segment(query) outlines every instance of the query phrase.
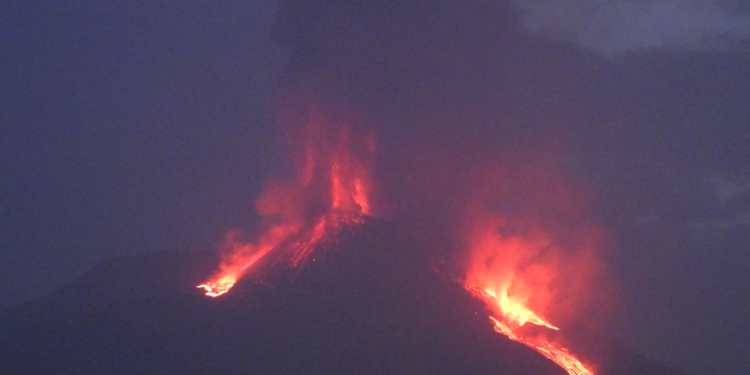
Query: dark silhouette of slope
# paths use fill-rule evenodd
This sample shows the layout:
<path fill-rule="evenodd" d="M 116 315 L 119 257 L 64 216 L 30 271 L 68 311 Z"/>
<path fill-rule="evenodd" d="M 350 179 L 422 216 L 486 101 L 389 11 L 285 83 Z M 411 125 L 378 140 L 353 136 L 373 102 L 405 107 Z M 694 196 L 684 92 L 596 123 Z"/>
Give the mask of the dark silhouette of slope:
<path fill-rule="evenodd" d="M 109 261 L 51 296 L 2 312 L 3 332 L 0 343 L 0 366 L 4 373 L 65 374 L 428 374 L 565 374 L 562 370 L 532 350 L 494 333 L 480 303 L 472 299 L 459 285 L 438 275 L 420 255 L 425 253 L 388 224 L 369 220 L 364 227 L 342 236 L 337 245 L 323 250 L 304 269 L 281 271 L 265 278 L 263 283 L 249 280 L 240 283 L 228 294 L 216 299 L 203 296 L 194 285 L 214 269 L 216 256 L 206 253 L 176 253 L 152 254 Z M 622 361 L 613 373 L 671 374 L 643 361 L 637 372 L 628 372 L 629 361 Z"/>
<path fill-rule="evenodd" d="M 194 285 L 203 280 L 210 269 L 218 260 L 218 254 L 214 251 L 176 252 L 155 253 L 123 257 L 106 261 L 81 276 L 66 286 L 49 295 L 0 312 L 0 328 L 11 330 L 20 326 L 36 326 L 44 324 L 76 321 L 80 319 L 81 315 L 94 313 L 115 304 L 128 304 L 150 297 L 185 294 L 192 294 Z M 8 322 L 13 322 L 12 327 L 4 326 Z"/>

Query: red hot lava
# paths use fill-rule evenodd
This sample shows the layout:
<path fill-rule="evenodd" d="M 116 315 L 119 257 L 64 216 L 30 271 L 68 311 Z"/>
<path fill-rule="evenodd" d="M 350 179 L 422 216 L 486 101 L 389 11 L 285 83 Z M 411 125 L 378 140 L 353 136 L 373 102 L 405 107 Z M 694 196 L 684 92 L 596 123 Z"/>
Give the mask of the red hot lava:
<path fill-rule="evenodd" d="M 310 105 L 299 117 L 284 119 L 288 128 L 287 140 L 292 151 L 293 178 L 285 181 L 276 181 L 268 186 L 256 202 L 256 208 L 262 219 L 261 234 L 253 241 L 243 241 L 236 230 L 228 233 L 222 252 L 222 259 L 218 271 L 209 279 L 197 287 L 206 289 L 206 295 L 214 297 L 224 294 L 241 278 L 250 272 L 257 272 L 261 265 L 273 262 L 286 262 L 296 267 L 308 259 L 318 244 L 332 238 L 345 226 L 360 223 L 363 215 L 369 215 L 373 212 L 370 198 L 372 183 L 370 175 L 374 160 L 375 138 L 371 133 L 356 133 L 345 123 L 329 116 Z"/>
<path fill-rule="evenodd" d="M 603 265 L 597 253 L 605 236 L 600 228 L 590 220 L 582 194 L 574 188 L 555 157 L 535 156 L 533 164 L 510 159 L 511 168 L 502 168 L 500 163 L 481 170 L 473 181 L 460 181 L 466 189 L 459 189 L 464 216 L 457 226 L 458 242 L 466 254 L 461 282 L 468 291 L 485 303 L 496 331 L 534 349 L 566 370 L 571 375 L 594 375 L 594 365 L 575 338 L 591 327 L 590 321 L 596 321 L 600 294 L 592 289 L 602 287 Z M 237 231 L 228 234 L 222 253 L 222 261 L 216 273 L 199 287 L 206 290 L 206 295 L 214 297 L 224 294 L 241 278 L 249 273 L 257 273 L 267 264 L 285 263 L 295 267 L 304 263 L 318 245 L 327 240 L 334 240 L 342 228 L 361 223 L 363 215 L 372 215 L 373 181 L 371 175 L 374 167 L 376 146 L 373 133 L 360 132 L 314 106 L 304 106 L 304 111 L 290 111 L 301 114 L 283 119 L 293 170 L 290 178 L 270 183 L 255 203 L 262 220 L 260 234 L 254 241 L 244 241 Z M 431 194 L 440 194 L 441 189 L 430 185 Z"/>
<path fill-rule="evenodd" d="M 571 375 L 594 375 L 593 365 L 582 360 L 570 347 L 570 329 L 586 325 L 596 295 L 593 291 L 603 274 L 603 266 L 597 255 L 603 235 L 601 230 L 586 217 L 582 198 L 566 183 L 566 179 L 553 164 L 535 164 L 519 170 L 510 170 L 496 167 L 485 169 L 475 184 L 477 188 L 467 206 L 464 230 L 459 234 L 468 251 L 463 282 L 464 287 L 475 296 L 485 302 L 496 331 L 537 351 L 563 368 Z"/>

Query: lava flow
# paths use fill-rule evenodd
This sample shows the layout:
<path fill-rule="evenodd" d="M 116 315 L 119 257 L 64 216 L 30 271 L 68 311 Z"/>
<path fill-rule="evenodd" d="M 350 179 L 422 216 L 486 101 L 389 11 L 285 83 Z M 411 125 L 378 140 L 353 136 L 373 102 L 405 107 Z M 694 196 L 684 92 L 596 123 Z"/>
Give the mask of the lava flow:
<path fill-rule="evenodd" d="M 496 244 L 497 250 L 489 255 L 480 251 L 474 261 L 482 263 L 481 265 L 475 264 L 464 282 L 465 287 L 475 296 L 485 302 L 488 308 L 493 314 L 490 318 L 494 325 L 495 331 L 534 349 L 566 370 L 571 375 L 593 375 L 592 371 L 565 348 L 548 338 L 541 329 L 552 332 L 561 330 L 529 307 L 532 301 L 545 294 L 544 290 L 533 289 L 540 283 L 540 279 L 551 279 L 544 266 L 532 265 L 536 269 L 525 275 L 516 275 L 509 269 L 520 264 L 511 264 L 520 259 L 513 259 L 513 252 L 529 253 L 527 249 L 520 248 L 527 244 L 520 243 L 517 239 L 511 239 L 503 244 Z M 541 328 L 532 333 L 522 328 L 530 324 Z M 537 280 L 529 280 L 525 278 L 537 278 Z M 550 298 L 544 295 L 540 298 Z M 510 264 L 504 264 L 507 260 Z"/>
<path fill-rule="evenodd" d="M 596 293 L 592 290 L 599 280 L 603 267 L 596 254 L 603 233 L 587 219 L 581 197 L 566 185 L 566 176 L 542 165 L 532 165 L 519 170 L 509 172 L 499 168 L 484 171 L 475 186 L 476 190 L 467 206 L 462 241 L 468 250 L 462 282 L 466 290 L 485 303 L 495 331 L 534 349 L 563 368 L 571 375 L 594 375 L 593 365 L 582 360 L 579 351 L 571 350 L 571 344 L 584 344 L 572 339 L 570 333 L 579 335 L 583 332 L 566 331 L 565 327 L 589 327 Z"/>
<path fill-rule="evenodd" d="M 221 250 L 222 259 L 218 270 L 210 279 L 198 286 L 206 290 L 206 295 L 214 297 L 227 293 L 236 282 L 249 272 L 257 272 L 266 264 L 283 262 L 298 267 L 307 260 L 318 245 L 328 240 L 333 240 L 343 228 L 361 223 L 363 216 L 372 214 L 372 205 L 370 201 L 371 181 L 370 175 L 375 151 L 375 141 L 372 134 L 355 133 L 342 121 L 336 121 L 313 107 L 307 108 L 295 118 L 286 119 L 287 141 L 292 150 L 290 154 L 294 177 L 287 181 L 277 181 L 269 185 L 255 203 L 262 220 L 259 237 L 254 241 L 244 241 L 238 231 L 230 231 Z"/>
<path fill-rule="evenodd" d="M 538 316 L 517 301 L 509 300 L 506 296 L 499 298 L 488 290 L 473 289 L 469 291 L 481 299 L 491 308 L 499 309 L 501 311 L 500 318 L 490 316 L 490 320 L 494 323 L 494 330 L 506 336 L 512 340 L 520 342 L 534 349 L 564 369 L 571 375 L 594 375 L 593 371 L 591 370 L 565 348 L 545 339 L 522 334 L 520 329 L 528 323 L 544 327 L 551 330 L 559 331 L 559 329 Z"/>

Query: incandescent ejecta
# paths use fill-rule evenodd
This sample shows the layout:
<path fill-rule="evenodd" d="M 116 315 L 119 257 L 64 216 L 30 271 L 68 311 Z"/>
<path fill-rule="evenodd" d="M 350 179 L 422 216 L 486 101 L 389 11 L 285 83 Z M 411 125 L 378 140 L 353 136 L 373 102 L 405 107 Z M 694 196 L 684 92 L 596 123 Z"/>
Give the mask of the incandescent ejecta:
<path fill-rule="evenodd" d="M 505 25 L 488 23 L 474 24 L 465 31 L 468 39 L 501 45 L 506 51 L 493 53 L 464 44 L 441 44 L 445 25 L 462 25 L 482 10 L 447 2 L 413 14 L 408 6 L 376 7 L 356 16 L 329 5 L 309 10 L 321 17 L 292 19 L 301 15 L 283 7 L 279 19 L 278 38 L 299 52 L 282 84 L 276 110 L 279 133 L 286 143 L 287 163 L 286 179 L 272 177 L 255 205 L 263 221 L 250 241 L 235 232 L 228 234 L 218 271 L 201 285 L 210 297 L 226 293 L 241 277 L 260 278 L 274 266 L 302 267 L 315 256 L 314 251 L 331 246 L 344 228 L 355 229 L 365 215 L 375 215 L 401 226 L 436 253 L 425 255 L 425 262 L 442 261 L 447 274 L 485 304 L 490 329 L 532 348 L 573 375 L 595 375 L 599 359 L 587 338 L 598 334 L 613 296 L 604 277 L 606 267 L 600 255 L 607 247 L 606 231 L 594 219 L 575 169 L 566 164 L 566 131 L 560 129 L 582 116 L 570 108 L 578 108 L 575 97 L 561 90 L 557 70 L 539 68 L 537 58 L 509 43 Z M 541 99 L 518 99 L 535 92 Z M 465 67 L 468 57 L 480 62 Z"/>

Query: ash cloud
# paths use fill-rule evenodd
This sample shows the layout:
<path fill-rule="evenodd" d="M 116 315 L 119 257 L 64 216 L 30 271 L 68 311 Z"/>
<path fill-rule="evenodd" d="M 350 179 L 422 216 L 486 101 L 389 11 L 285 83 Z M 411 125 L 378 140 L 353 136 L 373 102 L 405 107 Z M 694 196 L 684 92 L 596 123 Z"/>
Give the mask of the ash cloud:
<path fill-rule="evenodd" d="M 550 244 L 545 250 L 550 269 L 519 264 L 513 267 L 549 272 L 550 278 L 563 277 L 555 259 L 572 259 L 570 264 L 597 264 L 597 267 L 582 268 L 576 277 L 560 283 L 582 293 L 558 299 L 536 296 L 549 312 L 556 308 L 567 327 L 593 327 L 611 312 L 585 308 L 586 306 L 611 306 L 612 289 L 589 290 L 582 284 L 603 286 L 607 283 L 597 262 L 588 262 L 590 248 L 579 252 L 574 243 L 605 243 L 600 232 L 581 234 L 594 227 L 589 206 L 566 207 L 566 191 L 579 191 L 585 197 L 589 192 L 580 187 L 577 168 L 568 150 L 576 146 L 576 134 L 596 122 L 595 102 L 586 89 L 586 75 L 600 67 L 599 58 L 573 47 L 516 32 L 521 19 L 514 8 L 503 2 L 470 2 L 365 1 L 355 6 L 343 1 L 327 1 L 314 6 L 304 1 L 287 1 L 282 7 L 275 27 L 276 38 L 295 52 L 280 91 L 282 103 L 292 92 L 313 93 L 329 108 L 359 114 L 353 125 L 374 131 L 378 138 L 377 201 L 388 208 L 381 211 L 424 243 L 425 254 L 413 254 L 432 261 L 447 260 L 448 264 L 463 265 L 467 232 L 463 227 L 473 220 L 467 216 L 486 215 L 504 224 L 509 236 L 545 232 L 538 240 Z M 586 298 L 576 309 L 576 298 Z M 489 228 L 499 234 L 502 228 Z"/>
<path fill-rule="evenodd" d="M 330 1 L 314 4 L 303 1 L 287 1 L 282 5 L 275 28 L 276 39 L 293 49 L 294 55 L 281 91 L 315 92 L 331 107 L 346 108 L 362 115 L 360 126 L 374 128 L 378 138 L 380 160 L 376 179 L 384 182 L 383 200 L 391 200 L 407 223 L 420 223 L 419 216 L 450 204 L 466 191 L 466 183 L 479 168 L 479 163 L 523 154 L 526 159 L 537 157 L 529 150 L 543 144 L 562 156 L 574 144 L 573 136 L 581 127 L 595 122 L 594 102 L 587 91 L 584 75 L 597 68 L 599 61 L 579 50 L 515 32 L 519 20 L 517 12 L 506 3 L 481 1 L 462 2 L 374 1 L 351 4 L 341 1 Z"/>
<path fill-rule="evenodd" d="M 614 56 L 630 52 L 662 48 L 698 50 L 703 49 L 747 49 L 750 38 L 750 8 L 742 3 L 734 1 L 678 0 L 627 0 L 613 1 L 591 0 L 567 0 L 559 1 L 537 0 L 515 0 L 514 2 L 523 15 L 521 22 L 522 29 L 530 33 L 568 40 L 586 48 L 607 56 Z"/>

